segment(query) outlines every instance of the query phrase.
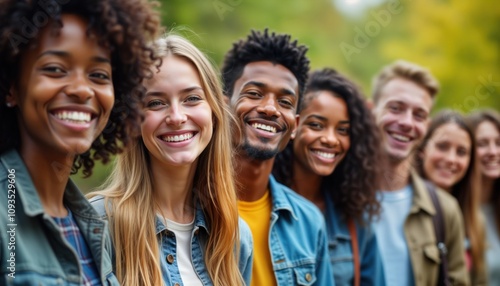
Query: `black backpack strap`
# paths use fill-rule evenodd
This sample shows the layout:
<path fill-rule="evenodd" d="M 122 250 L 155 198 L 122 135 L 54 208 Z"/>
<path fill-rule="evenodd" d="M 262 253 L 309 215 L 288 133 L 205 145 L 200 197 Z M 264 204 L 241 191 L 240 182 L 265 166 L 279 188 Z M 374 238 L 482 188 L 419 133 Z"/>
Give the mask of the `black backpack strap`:
<path fill-rule="evenodd" d="M 439 274 L 438 285 L 450 285 L 449 280 L 448 274 L 447 257 L 447 248 L 445 242 L 445 224 L 444 219 L 439 201 L 437 196 L 437 192 L 435 186 L 431 182 L 425 181 L 426 186 L 436 211 L 436 213 L 433 217 L 433 222 L 437 243 L 437 245 L 441 262 L 439 269 Z"/>

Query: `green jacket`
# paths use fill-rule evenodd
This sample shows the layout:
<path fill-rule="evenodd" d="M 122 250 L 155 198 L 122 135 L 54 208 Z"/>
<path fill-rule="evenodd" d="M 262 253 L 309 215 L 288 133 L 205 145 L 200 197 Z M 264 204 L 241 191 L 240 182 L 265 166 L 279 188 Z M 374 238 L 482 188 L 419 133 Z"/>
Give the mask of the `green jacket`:
<path fill-rule="evenodd" d="M 434 230 L 432 217 L 436 212 L 430 196 L 422 179 L 414 172 L 411 173 L 411 183 L 414 191 L 414 195 L 410 212 L 405 222 L 404 230 L 410 254 L 415 283 L 415 286 L 429 286 L 436 285 L 438 277 L 440 260 Z M 449 194 L 442 190 L 437 190 L 437 195 L 441 206 L 444 219 L 445 229 L 445 242 L 447 249 L 448 274 L 453 285 L 470 285 L 469 277 L 465 262 L 464 237 L 464 228 L 462 216 L 460 208 L 456 199 Z"/>
<path fill-rule="evenodd" d="M 82 269 L 76 253 L 63 236 L 53 219 L 44 212 L 40 199 L 24 163 L 16 150 L 10 150 L 0 155 L 0 285 L 81 285 Z M 98 215 L 91 205 L 70 180 L 67 185 L 64 195 L 64 203 L 72 212 L 82 234 L 87 242 L 101 277 L 101 284 L 106 285 L 119 285 L 117 280 L 113 273 L 110 253 L 111 243 L 107 230 L 107 223 L 100 219 Z"/>

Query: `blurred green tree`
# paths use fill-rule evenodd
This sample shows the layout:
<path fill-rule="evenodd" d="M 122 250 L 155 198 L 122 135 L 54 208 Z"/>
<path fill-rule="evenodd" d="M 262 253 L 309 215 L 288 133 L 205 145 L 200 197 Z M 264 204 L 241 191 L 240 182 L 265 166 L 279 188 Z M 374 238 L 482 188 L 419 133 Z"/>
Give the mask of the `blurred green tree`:
<path fill-rule="evenodd" d="M 488 107 L 500 110 L 500 10 L 494 0 L 473 1 L 439 0 L 400 1 L 396 0 L 377 1 L 349 0 L 292 0 L 284 1 L 248 0 L 162 0 L 160 9 L 166 30 L 174 30 L 190 39 L 218 65 L 222 63 L 224 55 L 238 39 L 244 39 L 251 29 L 268 29 L 281 33 L 289 33 L 295 39 L 309 47 L 309 56 L 312 68 L 332 67 L 345 74 L 359 84 L 369 97 L 372 77 L 385 65 L 400 58 L 415 62 L 429 68 L 441 83 L 442 88 L 437 100 L 435 111 L 447 106 L 466 112 L 479 108 Z M 91 179 L 84 179 L 74 176 L 84 192 L 101 183 L 110 170 L 98 164 Z M 351 17 L 339 11 L 333 1 L 351 9 L 364 10 L 360 17 Z M 377 7 L 372 3 L 380 3 Z"/>

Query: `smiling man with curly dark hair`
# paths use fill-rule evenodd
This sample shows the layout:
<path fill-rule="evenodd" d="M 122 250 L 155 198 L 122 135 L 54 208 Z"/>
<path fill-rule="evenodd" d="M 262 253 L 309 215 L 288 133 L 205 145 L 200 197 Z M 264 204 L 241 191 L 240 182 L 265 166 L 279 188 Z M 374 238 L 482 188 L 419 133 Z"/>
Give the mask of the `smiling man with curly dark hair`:
<path fill-rule="evenodd" d="M 309 61 L 305 55 L 307 48 L 292 40 L 290 35 L 265 32 L 252 31 L 248 38 L 234 44 L 232 49 L 227 53 L 222 70 L 226 96 L 237 122 L 239 131 L 234 138 L 237 154 L 236 159 L 236 176 L 239 183 L 239 198 L 238 206 L 241 217 L 250 225 L 254 240 L 254 259 L 252 277 L 252 285 L 334 285 L 333 277 L 328 257 L 325 225 L 322 215 L 316 206 L 278 182 L 270 175 L 276 154 L 284 149 L 296 128 L 296 110 L 302 96 L 309 68 Z"/>

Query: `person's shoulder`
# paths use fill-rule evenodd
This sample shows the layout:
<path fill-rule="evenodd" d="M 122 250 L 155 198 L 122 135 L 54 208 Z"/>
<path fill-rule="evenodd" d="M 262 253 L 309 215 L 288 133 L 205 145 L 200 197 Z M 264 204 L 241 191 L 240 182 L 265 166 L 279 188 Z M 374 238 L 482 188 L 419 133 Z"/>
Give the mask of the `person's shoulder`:
<path fill-rule="evenodd" d="M 449 193 L 439 188 L 436 188 L 436 191 L 440 205 L 444 213 L 459 213 L 461 212 L 460 207 L 456 198 L 454 197 Z"/>
<path fill-rule="evenodd" d="M 274 180 L 274 191 L 279 191 L 286 200 L 292 209 L 294 215 L 297 216 L 297 219 L 307 219 L 316 222 L 319 220 L 324 220 L 323 215 L 316 205 L 297 193 L 286 186 Z"/>
<path fill-rule="evenodd" d="M 105 201 L 106 201 L 105 197 L 101 195 L 97 195 L 89 199 L 90 204 L 91 204 L 101 218 L 107 218 L 106 210 L 105 205 Z"/>

